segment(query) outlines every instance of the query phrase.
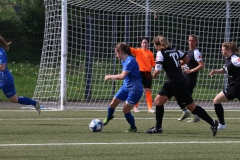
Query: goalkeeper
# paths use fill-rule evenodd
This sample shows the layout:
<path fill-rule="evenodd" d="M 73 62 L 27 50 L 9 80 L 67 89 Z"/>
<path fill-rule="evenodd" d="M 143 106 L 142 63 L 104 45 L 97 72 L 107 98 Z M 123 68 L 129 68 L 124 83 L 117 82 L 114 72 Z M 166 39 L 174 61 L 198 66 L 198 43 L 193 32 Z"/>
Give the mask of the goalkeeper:
<path fill-rule="evenodd" d="M 122 68 L 122 73 L 117 75 L 107 75 L 105 76 L 105 80 L 110 80 L 108 79 L 117 80 L 123 80 L 123 84 L 119 90 L 114 97 L 108 108 L 108 112 L 107 117 L 103 120 L 103 125 L 107 125 L 110 120 L 114 118 L 113 113 L 115 112 L 115 108 L 123 101 L 127 101 L 124 104 L 123 108 L 123 112 L 127 121 L 130 125 L 130 128 L 125 131 L 128 132 L 136 132 L 137 128 L 135 124 L 135 120 L 131 113 L 131 110 L 134 106 L 139 100 L 142 96 L 143 90 L 142 85 L 142 81 L 140 75 L 139 67 L 136 61 L 131 55 L 130 47 L 124 43 L 120 43 L 116 46 L 115 50 L 116 54 L 116 57 L 120 59 L 122 64 L 123 70 Z"/>
<path fill-rule="evenodd" d="M 14 84 L 14 79 L 11 73 L 9 72 L 8 67 L 8 60 L 7 55 L 5 51 L 7 51 L 9 50 L 9 46 L 11 43 L 12 42 L 7 42 L 1 35 L 0 38 L 0 87 L 2 90 L 5 96 L 13 103 L 17 103 L 25 105 L 33 105 L 37 111 L 38 116 L 39 115 L 41 111 L 40 106 L 38 102 L 26 97 L 21 96 L 17 96 L 16 91 Z"/>
<path fill-rule="evenodd" d="M 136 61 L 138 62 L 139 67 L 142 80 L 142 83 L 145 91 L 147 104 L 148 106 L 148 113 L 155 113 L 155 111 L 152 107 L 152 94 L 151 90 L 152 82 L 152 78 L 151 71 L 155 64 L 153 53 L 148 49 L 149 45 L 149 39 L 145 37 L 144 36 L 141 40 L 141 48 L 134 48 L 130 47 L 132 54 L 136 57 Z M 140 112 L 138 109 L 138 105 L 137 103 L 134 107 L 134 112 Z"/>

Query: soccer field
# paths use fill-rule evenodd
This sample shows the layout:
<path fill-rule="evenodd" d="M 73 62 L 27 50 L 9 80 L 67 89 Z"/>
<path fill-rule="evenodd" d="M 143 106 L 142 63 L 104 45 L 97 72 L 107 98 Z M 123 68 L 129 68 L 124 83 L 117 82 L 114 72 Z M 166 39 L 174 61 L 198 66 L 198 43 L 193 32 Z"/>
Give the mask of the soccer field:
<path fill-rule="evenodd" d="M 102 132 L 95 133 L 90 131 L 88 127 L 89 122 L 95 118 L 103 119 L 106 115 L 106 110 L 99 110 L 95 111 L 87 110 L 46 111 L 42 111 L 41 115 L 37 116 L 35 110 L 26 110 L 12 109 L 10 110 L 0 110 L 0 159 L 42 159 L 46 160 L 61 159 L 91 160 L 112 159 L 116 160 L 131 159 L 145 160 L 146 159 L 156 160 L 163 159 L 226 159 L 239 159 L 240 155 L 239 146 L 240 148 L 240 134 L 239 119 L 240 110 L 226 110 L 225 114 L 227 126 L 227 130 L 219 131 L 216 137 L 212 137 L 212 133 L 208 124 L 203 121 L 196 123 L 188 123 L 187 120 L 180 122 L 176 120 L 181 115 L 181 111 L 177 109 L 173 110 L 166 109 L 163 124 L 163 133 L 158 135 L 148 135 L 144 131 L 155 124 L 155 114 L 148 114 L 146 110 L 139 113 L 133 113 L 138 129 L 138 133 L 128 133 L 122 132 L 129 127 L 124 117 L 123 113 L 119 110 L 114 113 L 115 117 L 108 125 L 103 128 Z M 206 111 L 213 117 L 216 118 L 215 112 L 211 110 Z"/>

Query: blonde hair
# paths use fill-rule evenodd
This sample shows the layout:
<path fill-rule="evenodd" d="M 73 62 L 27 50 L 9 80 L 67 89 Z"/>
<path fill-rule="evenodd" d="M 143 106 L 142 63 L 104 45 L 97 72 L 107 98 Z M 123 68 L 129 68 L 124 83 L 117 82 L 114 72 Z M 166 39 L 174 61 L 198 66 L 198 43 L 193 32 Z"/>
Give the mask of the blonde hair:
<path fill-rule="evenodd" d="M 192 34 L 190 35 L 189 36 L 189 37 L 193 37 L 197 43 L 199 38 L 197 35 L 193 34 Z"/>
<path fill-rule="evenodd" d="M 166 38 L 162 36 L 158 36 L 154 37 L 154 38 L 152 42 L 157 46 L 159 50 L 164 50 L 172 45 L 170 43 L 167 39 L 168 38 Z"/>
<path fill-rule="evenodd" d="M 4 48 L 5 51 L 8 51 L 9 50 L 9 46 L 11 43 L 12 42 L 7 42 L 0 34 L 0 46 Z"/>
<path fill-rule="evenodd" d="M 230 42 L 226 42 L 222 43 L 222 47 L 224 47 L 228 50 L 231 50 L 233 54 L 234 53 L 239 53 L 240 52 L 239 49 L 234 41 Z"/>

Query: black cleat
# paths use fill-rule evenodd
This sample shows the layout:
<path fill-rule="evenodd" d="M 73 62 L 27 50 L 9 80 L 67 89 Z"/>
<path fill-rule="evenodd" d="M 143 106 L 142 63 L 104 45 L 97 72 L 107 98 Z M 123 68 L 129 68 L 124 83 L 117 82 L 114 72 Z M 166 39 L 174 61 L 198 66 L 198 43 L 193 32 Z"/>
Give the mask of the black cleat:
<path fill-rule="evenodd" d="M 162 133 L 162 129 L 158 129 L 155 127 L 153 127 L 148 130 L 146 130 L 146 133 L 151 134 L 161 134 Z"/>
<path fill-rule="evenodd" d="M 218 124 L 219 124 L 217 120 L 214 120 L 214 125 L 209 128 L 211 129 L 213 133 L 213 137 L 217 134 L 218 128 Z"/>

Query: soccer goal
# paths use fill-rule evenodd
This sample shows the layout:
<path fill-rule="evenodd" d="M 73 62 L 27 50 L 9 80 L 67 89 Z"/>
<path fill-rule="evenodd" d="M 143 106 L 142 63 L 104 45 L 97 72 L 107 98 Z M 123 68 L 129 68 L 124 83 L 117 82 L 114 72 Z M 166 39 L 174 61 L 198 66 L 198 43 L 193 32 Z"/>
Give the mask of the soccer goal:
<path fill-rule="evenodd" d="M 133 47 L 140 47 L 139 41 L 142 36 L 149 37 L 150 42 L 154 36 L 162 35 L 168 38 L 171 42 L 172 46 L 184 52 L 188 52 L 188 46 L 187 39 L 190 34 L 195 34 L 199 36 L 199 41 L 198 48 L 202 53 L 205 64 L 205 69 L 199 72 L 199 79 L 193 95 L 194 100 L 203 107 L 213 107 L 212 100 L 227 84 L 226 75 L 215 75 L 211 78 L 208 74 L 212 69 L 221 68 L 223 64 L 224 59 L 221 54 L 221 44 L 226 41 L 234 41 L 240 44 L 240 1 L 234 1 L 173 0 L 44 0 L 46 17 L 45 24 L 44 42 L 38 79 L 35 91 L 33 97 L 41 102 L 44 107 L 54 108 L 63 110 L 67 108 L 95 108 L 107 107 L 114 95 L 121 85 L 122 81 L 111 81 L 104 82 L 104 76 L 108 74 L 114 74 L 121 73 L 121 63 L 115 56 L 114 50 L 117 43 L 124 42 Z M 153 80 L 152 90 L 154 98 L 165 81 L 165 74 L 161 73 L 159 77 Z M 144 95 L 140 102 L 140 107 L 147 108 Z M 176 106 L 175 100 L 170 100 L 165 106 L 172 107 Z M 231 107 L 235 105 L 234 101 L 223 106 Z M 150 50 L 154 53 L 156 53 L 151 43 Z"/>

